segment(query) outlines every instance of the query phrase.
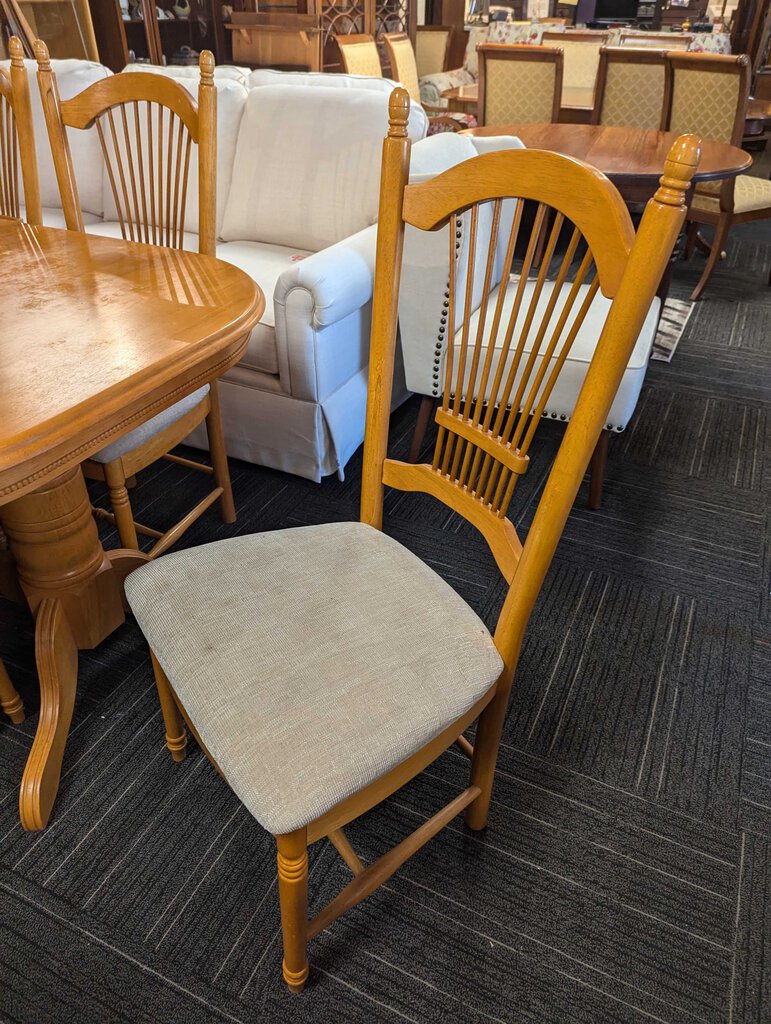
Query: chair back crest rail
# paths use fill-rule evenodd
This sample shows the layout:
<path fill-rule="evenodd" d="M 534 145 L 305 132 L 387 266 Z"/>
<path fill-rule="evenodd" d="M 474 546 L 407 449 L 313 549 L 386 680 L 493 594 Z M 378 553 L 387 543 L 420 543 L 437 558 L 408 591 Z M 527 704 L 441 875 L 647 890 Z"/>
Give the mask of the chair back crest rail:
<path fill-rule="evenodd" d="M 399 89 L 391 97 L 391 126 L 384 147 L 361 514 L 362 521 L 382 527 L 383 486 L 431 494 L 480 529 L 510 587 L 494 635 L 507 667 L 509 686 L 527 620 L 684 218 L 685 196 L 699 157 L 699 139 L 685 135 L 673 146 L 656 196 L 650 201 L 636 238 L 627 208 L 613 185 L 597 169 L 558 154 L 529 150 L 511 150 L 478 156 L 425 182 L 407 185 L 410 143 L 406 137 L 407 95 Z M 405 225 L 432 232 L 449 224 L 449 276 L 444 386 L 436 416 L 438 431 L 431 464 L 413 465 L 386 458 L 402 245 Z M 518 480 L 528 470 L 530 448 L 549 394 L 598 294 L 610 302 L 593 359 L 524 545 L 506 514 Z M 465 216 L 469 239 L 465 270 L 456 260 L 456 235 Z M 527 235 L 524 202 L 536 203 L 534 224 Z M 496 263 L 504 249 L 502 281 L 495 291 Z M 516 257 L 522 263 L 507 289 L 508 271 Z M 536 267 L 535 253 L 542 235 L 543 254 Z M 485 216 L 490 228 L 479 232 Z"/>
<path fill-rule="evenodd" d="M 124 239 L 179 248 L 183 247 L 193 146 L 198 147 L 199 251 L 210 256 L 215 254 L 216 164 L 216 131 L 217 103 L 214 82 L 214 58 L 208 50 L 201 53 L 197 104 L 182 84 L 165 76 L 151 74 L 119 74 L 94 83 L 77 96 L 61 101 L 45 44 L 37 40 L 38 81 L 67 228 L 84 231 L 76 179 L 66 129 L 83 130 L 95 127 L 102 150 L 107 177 Z"/>
<path fill-rule="evenodd" d="M 24 62 L 24 51 L 20 39 L 14 36 L 9 39 L 8 47 L 11 60 L 10 73 L 0 68 L 0 216 L 17 218 L 21 216 L 22 194 L 20 186 L 24 189 L 25 218 L 29 224 L 38 225 L 42 223 L 42 213 L 28 78 Z"/>

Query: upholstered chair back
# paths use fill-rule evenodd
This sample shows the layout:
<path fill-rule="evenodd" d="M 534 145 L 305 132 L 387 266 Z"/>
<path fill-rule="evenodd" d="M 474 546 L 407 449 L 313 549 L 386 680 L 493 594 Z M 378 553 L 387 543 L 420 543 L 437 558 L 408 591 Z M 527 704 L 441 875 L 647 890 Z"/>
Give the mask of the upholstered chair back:
<path fill-rule="evenodd" d="M 314 253 L 352 235 L 377 221 L 380 154 L 388 123 L 389 88 L 381 92 L 367 89 L 279 85 L 256 88 L 249 92 L 239 134 L 235 160 L 238 173 L 234 175 L 226 205 L 222 235 L 226 241 L 253 241 L 294 247 Z M 420 139 L 425 132 L 425 114 L 410 126 L 410 138 Z"/>
<path fill-rule="evenodd" d="M 597 97 L 591 122 L 598 124 L 656 130 L 661 127 L 665 88 L 665 51 L 648 48 L 635 49 L 628 47 L 603 47 L 600 52 L 600 61 L 597 80 Z"/>
<path fill-rule="evenodd" d="M 479 70 L 479 118 L 482 125 L 502 125 L 512 123 L 556 121 L 559 115 L 560 99 L 562 90 L 563 56 L 561 49 L 525 45 L 485 44 L 478 48 Z"/>
<path fill-rule="evenodd" d="M 376 43 L 373 37 L 367 34 L 353 34 L 351 35 L 339 35 L 335 37 L 340 51 L 343 70 L 349 74 L 372 76 L 382 76 L 382 69 Z"/>
<path fill-rule="evenodd" d="M 418 26 L 416 32 L 415 52 L 418 78 L 446 71 L 452 28 L 448 26 L 435 26 Z"/>
<path fill-rule="evenodd" d="M 620 46 L 642 47 L 667 50 L 688 50 L 693 40 L 693 36 L 689 34 L 668 32 L 650 33 L 622 32 L 620 36 Z"/>
<path fill-rule="evenodd" d="M 420 90 L 415 52 L 411 41 L 406 33 L 385 33 L 383 37 L 391 68 L 392 75 L 407 91 L 413 103 L 420 103 Z"/>
<path fill-rule="evenodd" d="M 599 50 L 608 40 L 608 33 L 598 32 L 565 32 L 561 33 L 545 32 L 542 37 L 542 46 L 557 46 L 563 49 L 564 57 L 564 86 L 571 88 L 594 88 L 599 62 Z"/>
<path fill-rule="evenodd" d="M 747 55 L 730 56 L 696 53 L 682 53 L 668 52 L 667 57 L 667 92 L 665 120 L 666 129 L 673 132 L 693 132 L 717 141 L 739 145 L 741 141 L 750 80 L 750 64 Z"/>

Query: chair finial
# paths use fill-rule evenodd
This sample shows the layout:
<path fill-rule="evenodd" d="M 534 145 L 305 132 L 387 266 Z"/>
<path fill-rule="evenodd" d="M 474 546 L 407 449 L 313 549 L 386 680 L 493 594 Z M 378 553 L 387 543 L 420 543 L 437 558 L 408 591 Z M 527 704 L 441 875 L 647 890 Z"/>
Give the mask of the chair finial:
<path fill-rule="evenodd" d="M 8 43 L 8 50 L 10 55 L 12 67 L 23 68 L 24 52 L 21 40 L 16 36 L 11 36 Z"/>
<path fill-rule="evenodd" d="M 41 39 L 35 39 L 33 47 L 35 57 L 41 70 L 50 71 L 50 57 L 47 45 Z"/>
<path fill-rule="evenodd" d="M 690 185 L 693 174 L 698 166 L 701 154 L 701 138 L 694 134 L 684 134 L 679 137 L 672 146 L 666 158 L 664 172 L 659 181 L 659 186 L 654 197 L 656 201 L 665 205 L 682 206 L 685 201 L 685 195 Z"/>
<path fill-rule="evenodd" d="M 407 128 L 410 105 L 409 93 L 403 87 L 397 87 L 392 91 L 389 101 L 389 128 L 388 137 L 393 138 L 407 138 Z"/>
<path fill-rule="evenodd" d="M 214 79 L 215 59 L 213 54 L 209 49 L 201 51 L 199 59 L 199 67 L 201 75 L 202 83 L 206 85 L 212 85 Z"/>

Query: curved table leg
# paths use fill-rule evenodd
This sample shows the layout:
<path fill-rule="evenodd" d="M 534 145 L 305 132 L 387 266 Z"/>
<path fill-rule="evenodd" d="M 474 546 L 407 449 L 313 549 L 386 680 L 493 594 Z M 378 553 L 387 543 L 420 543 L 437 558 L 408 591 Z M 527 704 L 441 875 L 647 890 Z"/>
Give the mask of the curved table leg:
<path fill-rule="evenodd" d="M 78 650 L 94 648 L 124 621 L 122 581 L 128 571 L 144 560 L 139 552 L 118 552 L 112 561 L 101 546 L 82 474 L 78 466 L 35 491 L 31 492 L 0 508 L 0 516 L 16 566 L 19 584 L 36 619 L 36 655 L 41 691 L 40 721 L 22 781 L 20 811 L 23 828 L 30 830 L 45 828 L 56 794 L 76 690 Z"/>
<path fill-rule="evenodd" d="M 25 715 L 22 701 L 1 661 L 0 664 L 0 706 L 14 724 L 20 724 L 25 720 Z"/>
<path fill-rule="evenodd" d="M 20 817 L 23 828 L 29 831 L 40 830 L 46 826 L 58 790 L 62 761 L 73 710 L 77 681 L 78 651 L 61 602 L 54 598 L 45 598 L 39 607 L 36 618 L 36 659 L 39 677 L 41 701 L 39 722 L 29 757 L 23 774 L 19 802 Z"/>

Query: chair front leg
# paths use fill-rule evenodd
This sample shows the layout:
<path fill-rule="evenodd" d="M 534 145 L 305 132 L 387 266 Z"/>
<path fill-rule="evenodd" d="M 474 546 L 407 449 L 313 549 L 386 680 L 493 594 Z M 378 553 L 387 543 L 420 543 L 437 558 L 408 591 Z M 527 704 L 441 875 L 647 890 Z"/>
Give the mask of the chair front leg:
<path fill-rule="evenodd" d="M 290 833 L 276 836 L 277 850 L 278 881 L 283 937 L 283 976 L 290 990 L 296 993 L 303 991 L 309 972 L 307 955 L 308 917 L 308 873 L 307 828 L 303 828 Z"/>
<path fill-rule="evenodd" d="M 173 694 L 170 682 L 155 656 L 151 650 L 151 660 L 165 727 L 167 748 L 170 752 L 174 761 L 181 762 L 186 757 L 187 736 L 183 720 Z"/>
<path fill-rule="evenodd" d="M 209 399 L 210 403 L 210 411 L 206 418 L 206 428 L 215 480 L 218 487 L 222 488 L 223 492 L 220 498 L 220 510 L 222 521 L 226 523 L 234 523 L 236 519 L 236 513 L 221 417 L 217 381 L 212 381 L 210 385 Z"/>
<path fill-rule="evenodd" d="M 126 480 L 120 458 L 113 462 L 104 465 L 104 476 L 109 489 L 110 500 L 122 547 L 132 549 L 139 550 L 139 542 L 130 502 L 126 485 Z"/>

